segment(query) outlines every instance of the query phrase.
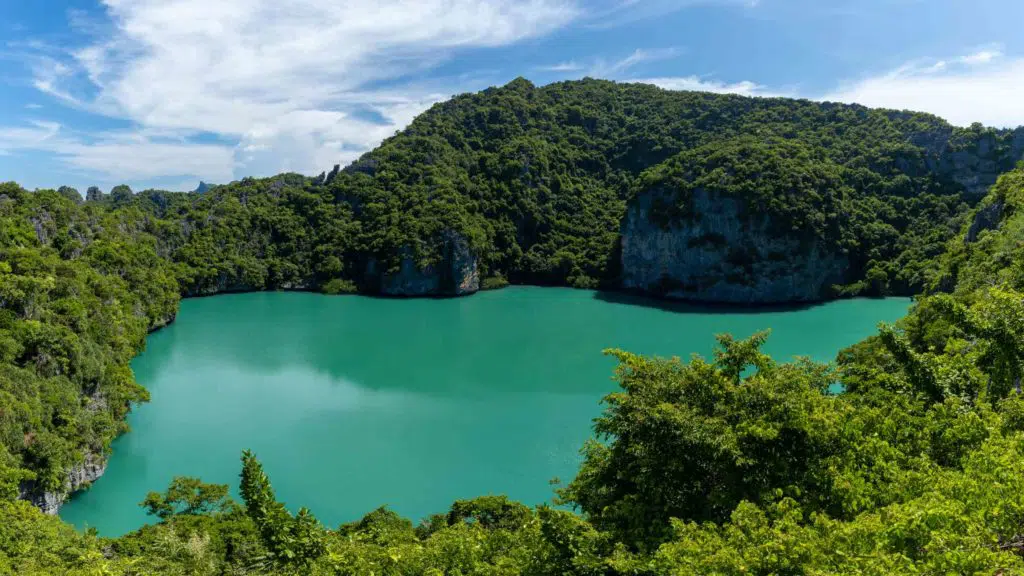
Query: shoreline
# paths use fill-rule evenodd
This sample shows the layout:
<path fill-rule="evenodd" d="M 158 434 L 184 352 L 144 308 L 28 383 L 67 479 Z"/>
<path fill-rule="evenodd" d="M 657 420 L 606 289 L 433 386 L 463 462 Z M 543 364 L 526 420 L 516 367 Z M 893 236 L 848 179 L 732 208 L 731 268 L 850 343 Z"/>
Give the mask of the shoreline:
<path fill-rule="evenodd" d="M 509 284 L 500 288 L 455 295 L 432 295 L 420 296 L 354 293 L 330 294 L 308 288 L 294 288 L 251 290 L 226 290 L 221 292 L 187 295 L 181 297 L 174 315 L 149 327 L 147 337 L 176 322 L 181 302 L 188 299 L 257 293 L 308 293 L 327 297 L 340 296 L 357 296 L 383 300 L 403 300 L 422 299 L 443 300 L 467 297 L 480 292 L 494 292 L 509 288 L 552 288 L 585 292 L 589 292 L 593 298 L 608 303 L 659 309 L 681 314 L 697 312 L 719 314 L 764 313 L 784 313 L 801 311 L 843 300 L 875 300 L 887 298 L 908 298 L 913 302 L 914 296 L 893 295 L 880 297 L 846 296 L 809 302 L 801 302 L 784 304 L 770 303 L 738 304 L 734 303 L 708 302 L 662 297 L 634 290 L 608 289 L 587 289 L 564 286 L 525 284 Z M 88 490 L 91 484 L 103 476 L 112 453 L 103 457 L 94 469 L 97 473 L 86 482 L 78 485 L 60 497 L 59 493 L 45 492 L 35 498 L 25 498 L 47 513 L 58 515 L 62 506 L 77 494 Z M 84 451 L 83 462 L 95 461 L 96 453 Z M 55 508 L 43 507 L 40 503 L 51 506 L 55 503 Z M 130 430 L 118 435 L 116 439 L 130 432 Z M 75 467 L 66 472 L 71 474 Z"/>

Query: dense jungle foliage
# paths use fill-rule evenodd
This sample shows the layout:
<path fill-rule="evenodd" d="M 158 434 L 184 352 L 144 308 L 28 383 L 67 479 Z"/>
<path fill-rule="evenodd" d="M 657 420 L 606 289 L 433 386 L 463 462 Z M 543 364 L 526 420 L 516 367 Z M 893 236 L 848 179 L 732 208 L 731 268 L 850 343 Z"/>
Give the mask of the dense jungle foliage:
<path fill-rule="evenodd" d="M 918 142 L 922 134 L 948 131 L 957 147 L 1000 134 L 978 128 L 954 130 L 935 117 L 798 101 L 666 92 L 652 87 L 585 81 L 538 88 L 522 81 L 440 104 L 350 167 L 311 179 L 296 175 L 244 180 L 196 194 L 89 190 L 26 191 L 13 184 L 0 184 L 0 574 L 579 574 L 1024 574 L 1024 267 L 1024 165 L 1003 175 L 975 211 L 956 183 Z M 291 511 L 278 501 L 255 455 L 242 454 L 239 503 L 231 499 L 227 488 L 184 477 L 142 502 L 155 524 L 115 540 L 78 532 L 19 498 L 69 489 L 67 471 L 108 453 L 131 404 L 148 398 L 128 367 L 149 331 L 172 321 L 180 297 L 232 290 L 307 288 L 340 293 L 366 288 L 365 267 L 370 256 L 395 267 L 405 249 L 422 264 L 437 261 L 437 237 L 452 229 L 469 239 L 488 277 L 523 282 L 614 286 L 618 221 L 631 195 L 668 183 L 678 191 L 712 177 L 788 227 L 808 228 L 848 249 L 864 275 L 848 291 L 929 291 L 902 322 L 841 353 L 834 365 L 775 361 L 759 351 L 768 333 L 741 340 L 722 335 L 714 358 L 658 359 L 613 350 L 621 391 L 608 396 L 578 476 L 557 490 L 560 508 L 531 508 L 495 495 L 461 502 L 416 524 L 381 508 L 350 524 L 325 528 L 309 510 Z M 665 207 L 667 218 L 686 217 L 683 203 Z"/>
<path fill-rule="evenodd" d="M 982 128 L 959 129 L 932 115 L 869 109 L 859 106 L 662 90 L 652 86 L 592 80 L 559 83 L 537 88 L 522 78 L 502 87 L 456 97 L 419 116 L 408 128 L 339 173 L 324 177 L 335 198 L 351 206 L 364 234 L 359 249 L 376 253 L 392 262 L 402 246 L 410 246 L 424 263 L 436 259 L 437 234 L 453 228 L 470 238 L 486 273 L 524 283 L 615 287 L 618 275 L 617 236 L 625 206 L 632 197 L 656 187 L 683 182 L 695 162 L 711 161 L 707 171 L 717 176 L 734 174 L 715 167 L 734 167 L 751 176 L 721 190 L 745 199 L 752 208 L 781 212 L 794 226 L 804 222 L 837 222 L 835 245 L 851 256 L 850 284 L 841 290 L 846 293 L 916 293 L 928 282 L 922 263 L 939 254 L 968 207 L 957 179 L 953 153 L 981 154 L 995 173 L 1006 172 L 1020 158 L 1011 153 L 1011 133 Z M 772 173 L 758 172 L 760 159 L 777 154 L 782 140 L 789 161 Z M 833 187 L 830 202 L 801 193 L 822 177 Z M 784 202 L 773 192 L 788 184 Z"/>
<path fill-rule="evenodd" d="M 410 126 L 352 164 L 311 179 L 292 174 L 269 179 L 247 179 L 192 195 L 149 190 L 133 197 L 126 188 L 86 196 L 119 210 L 158 241 L 158 254 L 188 267 L 180 277 L 187 295 L 235 289 L 324 288 L 330 291 L 375 290 L 377 280 L 366 272 L 372 258 L 394 272 L 405 255 L 421 266 L 440 261 L 444 235 L 452 231 L 465 238 L 479 257 L 482 277 L 521 283 L 616 288 L 621 263 L 617 251 L 621 219 L 629 199 L 658 187 L 671 187 L 685 204 L 686 189 L 716 183 L 718 192 L 740 196 L 753 213 L 768 213 L 793 228 L 830 226 L 829 246 L 848 255 L 851 267 L 844 294 L 915 294 L 931 281 L 924 264 L 939 254 L 979 195 L 965 194 L 959 180 L 1006 172 L 1017 160 L 1016 133 L 982 128 L 955 128 L 932 115 L 869 109 L 861 106 L 662 90 L 653 86 L 588 80 L 537 87 L 520 78 L 503 87 L 455 97 L 418 116 Z"/>

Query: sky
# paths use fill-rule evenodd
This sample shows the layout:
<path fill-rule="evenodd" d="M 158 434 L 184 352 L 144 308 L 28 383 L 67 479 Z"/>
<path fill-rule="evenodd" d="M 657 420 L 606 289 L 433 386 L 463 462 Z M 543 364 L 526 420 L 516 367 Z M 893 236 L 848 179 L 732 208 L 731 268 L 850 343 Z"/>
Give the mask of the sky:
<path fill-rule="evenodd" d="M 455 94 L 502 85 L 521 75 L 537 84 L 586 77 L 649 82 L 665 88 L 807 98 L 933 112 L 960 126 L 978 122 L 999 127 L 1024 126 L 1024 0 L 0 0 L 0 181 L 16 181 L 30 189 L 96 185 L 105 190 L 124 182 L 136 189 L 192 190 L 200 180 L 216 183 L 289 171 L 312 175 L 354 159 L 400 129 L 428 107 Z"/>

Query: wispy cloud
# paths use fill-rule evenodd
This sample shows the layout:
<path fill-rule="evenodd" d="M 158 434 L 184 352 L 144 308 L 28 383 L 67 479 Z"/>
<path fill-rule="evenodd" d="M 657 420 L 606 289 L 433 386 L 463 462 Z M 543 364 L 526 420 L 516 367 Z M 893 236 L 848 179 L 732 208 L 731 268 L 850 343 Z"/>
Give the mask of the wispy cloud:
<path fill-rule="evenodd" d="M 78 134 L 66 130 L 59 123 L 50 121 L 34 121 L 22 126 L 0 128 L 0 154 L 21 150 L 34 150 L 53 154 L 70 168 L 105 181 L 137 181 L 170 176 L 192 176 L 200 174 L 223 181 L 230 180 L 232 175 L 233 146 L 189 143 L 156 134 L 149 134 L 144 131 L 115 131 L 89 135 Z"/>
<path fill-rule="evenodd" d="M 847 83 L 817 99 L 846 102 L 854 102 L 868 106 L 925 111 L 938 115 L 957 125 L 968 125 L 974 122 L 1003 127 L 1024 126 L 1024 107 L 1020 103 L 1020 96 L 1024 91 L 1024 57 L 1007 57 L 997 50 L 987 49 L 946 60 L 920 60 L 908 63 L 888 72 Z"/>
<path fill-rule="evenodd" d="M 588 75 L 595 77 L 615 79 L 628 70 L 640 64 L 668 59 L 678 54 L 679 50 L 675 48 L 664 48 L 651 50 L 637 49 L 629 55 L 616 61 L 608 62 L 600 58 L 589 68 Z"/>
<path fill-rule="evenodd" d="M 586 64 L 571 60 L 549 65 L 541 65 L 533 67 L 534 71 L 566 73 L 566 77 L 575 78 L 586 76 L 610 79 L 618 79 L 629 70 L 639 65 L 672 58 L 681 52 L 678 48 L 670 47 L 655 49 L 636 49 L 629 54 L 616 60 L 607 60 L 603 58 L 597 58 Z"/>
<path fill-rule="evenodd" d="M 543 72 L 573 72 L 583 70 L 583 66 L 574 61 L 567 61 L 549 65 L 534 66 L 533 70 Z"/>
<path fill-rule="evenodd" d="M 590 13 L 587 26 L 591 28 L 604 29 L 626 25 L 649 19 L 667 15 L 687 8 L 704 5 L 709 6 L 755 8 L 760 5 L 760 0 L 615 0 L 614 2 Z"/>
<path fill-rule="evenodd" d="M 982 50 L 959 58 L 958 61 L 965 64 L 972 65 L 984 64 L 992 61 L 1002 56 L 1002 52 L 998 50 Z"/>
<path fill-rule="evenodd" d="M 60 131 L 60 125 L 54 122 L 38 121 L 31 121 L 27 126 L 5 127 L 0 127 L 0 154 L 8 154 L 12 151 L 21 149 L 38 147 L 54 137 Z"/>
<path fill-rule="evenodd" d="M 371 10 L 356 0 L 306 0 L 284 3 L 274 0 L 102 0 L 109 20 L 101 24 L 73 13 L 75 27 L 95 31 L 94 40 L 58 58 L 48 50 L 33 60 L 34 87 L 66 105 L 130 122 L 144 130 L 174 130 L 187 137 L 183 143 L 145 136 L 132 141 L 132 154 L 149 168 L 132 168 L 117 160 L 126 133 L 86 142 L 98 150 L 90 152 L 73 147 L 75 141 L 61 137 L 59 153 L 74 165 L 107 172 L 124 168 L 136 174 L 187 174 L 224 181 L 228 174 L 266 174 L 289 170 L 311 173 L 350 159 L 404 126 L 419 112 L 459 87 L 424 84 L 412 85 L 402 79 L 433 67 L 463 48 L 501 46 L 548 33 L 577 18 L 581 12 L 576 0 L 381 0 Z M 207 132 L 238 143 L 233 147 L 196 144 L 190 137 Z M 379 121 L 361 119 L 355 110 L 372 109 Z"/>
<path fill-rule="evenodd" d="M 781 92 L 772 90 L 766 87 L 750 81 L 726 82 L 704 79 L 697 76 L 687 76 L 683 77 L 663 77 L 631 79 L 630 82 L 649 83 L 668 90 L 681 90 L 736 94 L 747 96 L 762 96 L 767 97 L 789 95 Z"/>

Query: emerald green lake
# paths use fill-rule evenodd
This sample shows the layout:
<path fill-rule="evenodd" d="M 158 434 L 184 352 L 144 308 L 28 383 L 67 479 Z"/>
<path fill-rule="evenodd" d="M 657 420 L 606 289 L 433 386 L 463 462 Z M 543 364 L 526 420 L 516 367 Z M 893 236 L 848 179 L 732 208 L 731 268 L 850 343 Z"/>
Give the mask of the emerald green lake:
<path fill-rule="evenodd" d="M 570 289 L 514 287 L 457 299 L 382 299 L 352 296 L 334 297 L 303 293 L 257 293 L 184 300 L 176 323 L 149 336 L 146 350 L 132 362 L 135 375 L 151 391 L 151 402 L 137 407 L 128 419 L 133 431 L 117 439 L 105 476 L 65 505 L 60 516 L 79 527 L 94 527 L 104 536 L 122 535 L 150 521 L 136 504 L 151 490 L 163 491 L 175 474 L 237 486 L 241 450 L 252 449 L 262 461 L 280 498 L 293 510 L 306 505 L 328 526 L 354 520 L 383 504 L 414 520 L 446 509 L 453 500 L 500 493 L 533 505 L 551 499 L 550 478 L 572 479 L 579 464 L 578 450 L 591 434 L 591 420 L 600 413 L 599 399 L 617 387 L 611 379 L 614 362 L 600 353 L 610 347 L 663 356 L 710 355 L 716 333 L 729 332 L 741 338 L 768 327 L 774 330 L 765 350 L 780 360 L 798 354 L 827 362 L 842 348 L 872 334 L 878 321 L 893 321 L 907 313 L 909 299 L 846 300 L 800 309 L 742 311 L 668 304 Z"/>

